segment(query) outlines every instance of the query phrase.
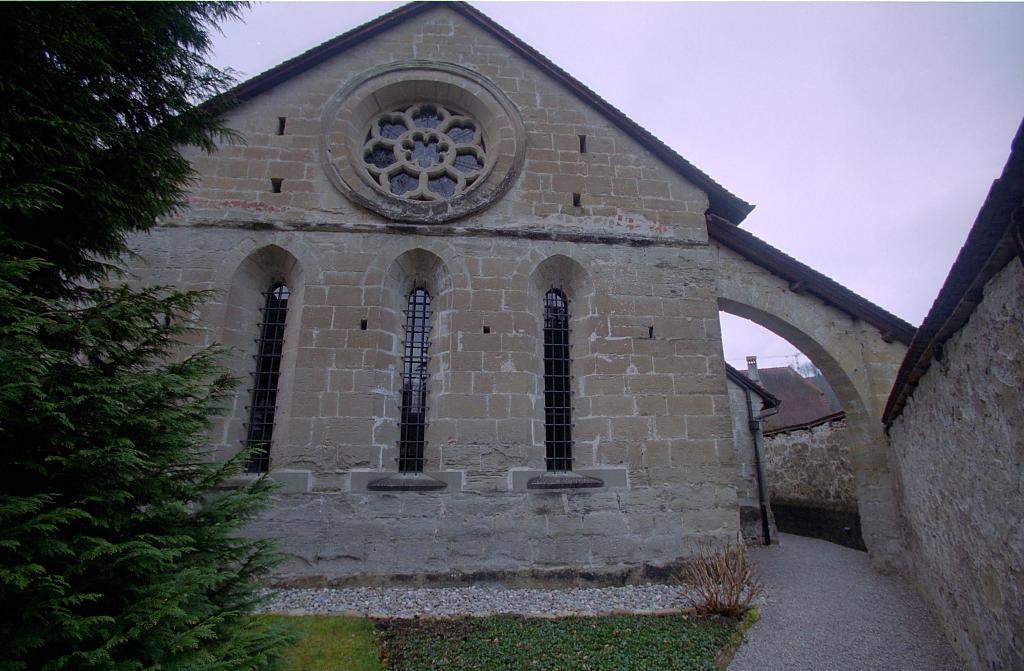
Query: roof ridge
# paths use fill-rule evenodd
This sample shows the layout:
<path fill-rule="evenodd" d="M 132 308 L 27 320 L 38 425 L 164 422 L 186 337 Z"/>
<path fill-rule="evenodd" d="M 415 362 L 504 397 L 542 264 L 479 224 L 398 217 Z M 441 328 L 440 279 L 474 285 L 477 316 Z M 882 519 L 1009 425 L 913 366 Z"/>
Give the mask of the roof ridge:
<path fill-rule="evenodd" d="M 431 2 L 422 0 L 408 3 L 343 33 L 238 84 L 223 94 L 203 103 L 199 107 L 209 107 L 219 103 L 246 101 L 365 40 L 425 11 L 443 5 L 474 22 L 518 52 L 535 66 L 570 90 L 585 103 L 591 106 L 674 170 L 706 192 L 709 200 L 709 211 L 736 225 L 752 211 L 754 206 L 733 194 L 666 144 L 552 61 L 478 9 L 463 1 L 447 1 Z"/>

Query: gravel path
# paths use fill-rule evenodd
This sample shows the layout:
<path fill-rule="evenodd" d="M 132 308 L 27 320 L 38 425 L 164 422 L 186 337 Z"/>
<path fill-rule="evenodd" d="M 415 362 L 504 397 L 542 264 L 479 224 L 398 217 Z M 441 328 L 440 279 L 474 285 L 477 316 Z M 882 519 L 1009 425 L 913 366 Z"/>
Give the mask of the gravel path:
<path fill-rule="evenodd" d="M 263 608 L 264 612 L 295 614 L 350 614 L 383 617 L 407 618 L 421 616 L 484 615 L 509 613 L 540 616 L 593 615 L 615 613 L 647 613 L 676 611 L 686 607 L 690 601 L 682 589 L 670 585 L 642 585 L 622 587 L 549 590 L 539 589 L 509 589 L 497 587 L 435 588 L 394 588 L 289 589 L 271 590 L 269 603 Z"/>
<path fill-rule="evenodd" d="M 747 638 L 728 671 L 893 671 L 958 671 L 962 668 L 933 617 L 910 586 L 898 578 L 879 575 L 871 568 L 867 554 L 820 540 L 782 534 L 780 547 L 754 549 L 751 556 L 766 589 L 766 602 L 760 606 L 762 619 L 748 631 Z"/>

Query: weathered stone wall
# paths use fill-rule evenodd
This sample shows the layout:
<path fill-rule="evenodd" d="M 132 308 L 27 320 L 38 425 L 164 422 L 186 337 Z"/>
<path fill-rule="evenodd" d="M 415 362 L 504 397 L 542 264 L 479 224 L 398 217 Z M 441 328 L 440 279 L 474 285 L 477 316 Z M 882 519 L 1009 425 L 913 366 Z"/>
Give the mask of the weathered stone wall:
<path fill-rule="evenodd" d="M 764 437 L 764 452 L 771 502 L 776 503 L 856 511 L 857 505 L 854 476 L 847 439 L 847 426 L 844 419 L 808 428 L 772 433 Z"/>
<path fill-rule="evenodd" d="M 856 493 L 856 480 L 850 452 L 849 428 L 845 419 L 822 423 L 814 427 L 771 433 L 765 436 L 764 449 L 772 509 L 779 529 L 784 532 L 820 538 L 861 550 L 865 549 Z"/>
<path fill-rule="evenodd" d="M 749 544 L 764 544 L 764 537 L 757 483 L 755 441 L 749 426 L 750 415 L 747 406 L 747 397 L 740 386 L 727 377 L 727 385 L 732 417 L 732 428 L 737 474 L 736 482 L 737 500 L 740 509 L 741 531 L 745 542 Z M 769 505 L 768 510 L 769 534 L 774 542 L 777 537 L 774 519 Z M 761 411 L 761 400 L 752 394 L 751 401 L 755 417 Z"/>
<path fill-rule="evenodd" d="M 708 198 L 571 95 L 459 15 L 440 6 L 260 95 L 232 112 L 228 121 L 246 137 L 246 145 L 226 146 L 214 156 L 189 154 L 201 177 L 190 197 L 191 208 L 132 242 L 140 257 L 132 268 L 140 282 L 218 289 L 221 295 L 200 316 L 207 342 L 222 341 L 237 347 L 231 367 L 245 380 L 251 368 L 261 289 L 283 279 L 291 289 L 270 474 L 286 486 L 254 533 L 278 536 L 292 560 L 280 575 L 287 579 L 344 579 L 367 574 L 429 574 L 575 567 L 600 571 L 671 562 L 689 553 L 695 540 L 733 539 L 738 531 L 735 464 L 714 283 L 715 272 L 703 217 Z M 495 82 L 522 112 L 528 140 L 524 168 L 504 198 L 480 213 L 441 226 L 396 226 L 346 200 L 325 178 L 318 148 L 321 110 L 329 97 L 351 77 L 372 67 L 405 59 L 439 59 L 470 67 Z M 412 284 L 427 286 L 434 296 L 426 470 L 448 486 L 436 493 L 368 493 L 366 482 L 396 469 L 403 300 Z M 575 469 L 605 481 L 597 490 L 542 493 L 524 490 L 526 478 L 544 469 L 542 291 L 561 284 L 571 299 L 575 419 Z M 243 386 L 228 416 L 214 428 L 212 443 L 221 455 L 235 453 L 243 439 L 248 396 Z M 270 178 L 283 178 L 281 193 L 271 193 Z M 276 135 L 279 116 L 287 118 L 285 135 Z M 587 135 L 587 154 L 579 153 L 580 134 Z"/>
<path fill-rule="evenodd" d="M 1024 270 L 1016 258 L 985 286 L 984 297 L 965 326 L 945 343 L 942 359 L 933 362 L 889 432 L 899 469 L 904 512 L 910 531 L 910 551 L 918 587 L 944 623 L 945 628 L 971 669 L 1024 669 L 1024 488 L 1024 404 L 1020 401 L 1024 373 Z"/>

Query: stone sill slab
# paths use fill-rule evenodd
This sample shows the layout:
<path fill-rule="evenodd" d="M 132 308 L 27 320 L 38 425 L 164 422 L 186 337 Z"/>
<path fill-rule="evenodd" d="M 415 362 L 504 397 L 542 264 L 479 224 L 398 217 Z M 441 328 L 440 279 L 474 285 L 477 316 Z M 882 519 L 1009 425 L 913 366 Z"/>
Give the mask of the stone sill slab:
<path fill-rule="evenodd" d="M 463 471 L 427 471 L 414 475 L 401 475 L 395 472 L 381 471 L 350 471 L 350 493 L 368 493 L 375 494 L 401 492 L 408 491 L 412 492 L 423 491 L 458 492 L 462 490 L 464 475 Z M 370 484 L 382 480 L 399 481 L 403 479 L 415 480 L 416 482 L 439 483 L 441 487 L 382 487 L 378 489 L 371 489 Z"/>
<path fill-rule="evenodd" d="M 509 483 L 511 491 L 551 492 L 566 491 L 587 491 L 593 489 L 622 488 L 628 487 L 627 471 L 625 467 L 600 467 L 580 468 L 564 475 L 552 473 L 538 469 L 514 469 L 509 471 Z M 566 483 L 565 487 L 557 487 L 558 478 L 566 478 Z M 596 480 L 601 483 L 595 486 L 586 480 Z M 577 483 L 582 479 L 586 484 Z M 529 485 L 534 480 L 534 486 Z M 543 485 L 538 488 L 537 484 Z"/>

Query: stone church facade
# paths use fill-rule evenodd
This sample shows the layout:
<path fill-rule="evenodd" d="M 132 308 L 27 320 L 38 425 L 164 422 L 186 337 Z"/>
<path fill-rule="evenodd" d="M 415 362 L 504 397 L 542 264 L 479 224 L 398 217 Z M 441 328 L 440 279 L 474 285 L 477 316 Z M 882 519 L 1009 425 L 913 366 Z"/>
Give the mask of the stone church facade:
<path fill-rule="evenodd" d="M 401 8 L 238 86 L 227 122 L 246 139 L 209 155 L 187 152 L 198 174 L 187 209 L 133 240 L 135 281 L 216 290 L 218 295 L 197 318 L 205 330 L 197 345 L 223 343 L 235 348 L 230 368 L 243 382 L 233 405 L 211 433 L 211 449 L 221 458 L 251 447 L 248 478 L 267 474 L 282 485 L 272 508 L 251 532 L 279 537 L 290 559 L 282 578 L 340 582 L 400 575 L 540 574 L 548 570 L 637 575 L 688 556 L 697 541 L 733 540 L 741 529 L 737 490 L 750 492 L 750 472 L 737 464 L 718 310 L 774 314 L 795 342 L 803 336 L 855 421 L 861 501 L 874 525 L 870 543 L 882 563 L 893 558 L 896 538 L 891 486 L 876 417 L 912 329 L 900 320 L 736 228 L 751 208 L 536 52 L 467 5 L 415 4 Z M 805 325 L 788 318 L 795 305 L 814 320 Z M 722 266 L 728 266 L 732 284 L 723 289 Z"/>

